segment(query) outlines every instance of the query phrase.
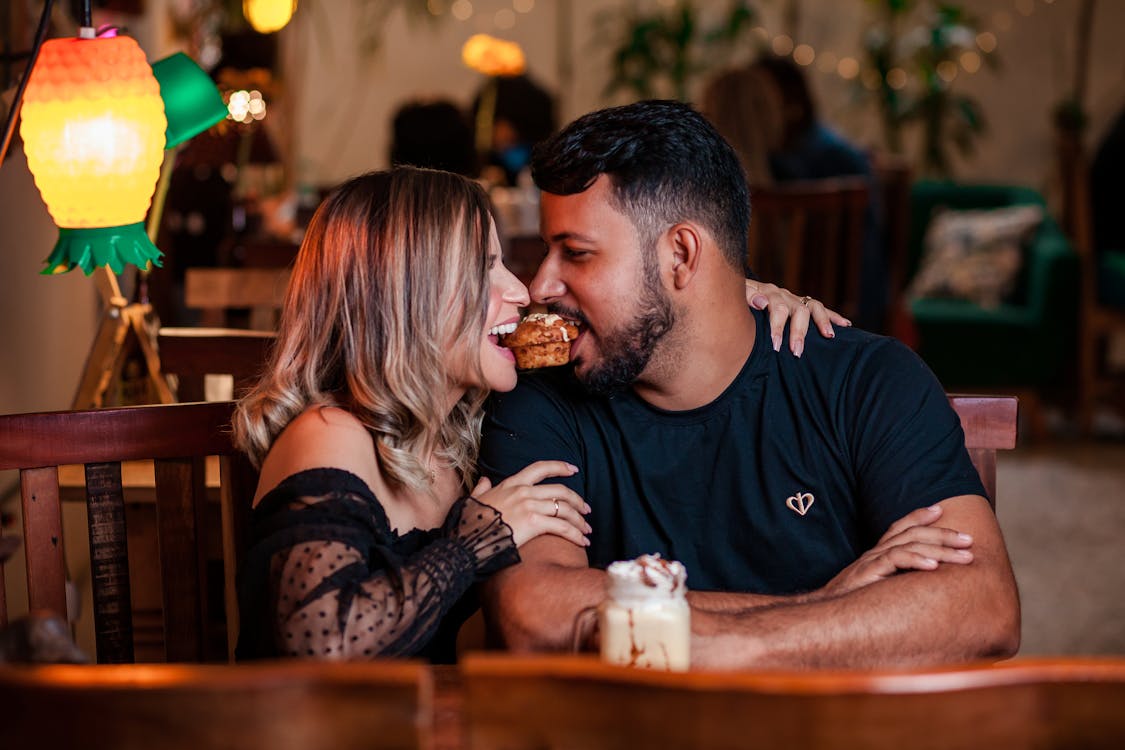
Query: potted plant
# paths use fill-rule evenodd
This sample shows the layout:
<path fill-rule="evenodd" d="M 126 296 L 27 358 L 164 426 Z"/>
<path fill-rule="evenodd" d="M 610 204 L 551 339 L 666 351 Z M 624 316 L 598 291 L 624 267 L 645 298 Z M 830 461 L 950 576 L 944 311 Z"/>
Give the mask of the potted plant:
<path fill-rule="evenodd" d="M 680 0 L 673 7 L 646 10 L 636 6 L 622 16 L 619 10 L 601 13 L 596 23 L 595 43 L 611 48 L 611 76 L 603 94 L 608 97 L 625 90 L 637 100 L 665 96 L 687 101 L 692 82 L 700 75 L 726 62 L 737 43 L 749 29 L 756 12 L 746 0 L 732 0 L 718 23 L 710 26 L 704 25 L 697 2 Z"/>

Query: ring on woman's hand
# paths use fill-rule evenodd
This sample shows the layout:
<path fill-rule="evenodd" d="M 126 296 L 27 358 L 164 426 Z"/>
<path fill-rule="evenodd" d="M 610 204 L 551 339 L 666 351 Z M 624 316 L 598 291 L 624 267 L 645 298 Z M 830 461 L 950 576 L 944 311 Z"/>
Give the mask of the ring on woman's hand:
<path fill-rule="evenodd" d="M 802 298 L 801 302 L 803 306 L 807 307 L 809 303 L 813 298 L 811 296 L 807 295 Z"/>
<path fill-rule="evenodd" d="M 558 517 L 560 508 L 558 499 L 553 499 L 554 505 L 554 510 L 551 517 Z"/>

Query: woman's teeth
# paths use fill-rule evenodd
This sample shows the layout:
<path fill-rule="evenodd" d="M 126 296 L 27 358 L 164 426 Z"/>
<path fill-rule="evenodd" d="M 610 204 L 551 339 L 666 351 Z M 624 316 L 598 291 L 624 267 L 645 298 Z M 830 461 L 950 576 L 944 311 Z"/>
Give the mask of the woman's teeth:
<path fill-rule="evenodd" d="M 514 322 L 510 323 L 502 324 L 492 327 L 489 331 L 489 335 L 506 335 L 515 331 L 518 324 Z"/>

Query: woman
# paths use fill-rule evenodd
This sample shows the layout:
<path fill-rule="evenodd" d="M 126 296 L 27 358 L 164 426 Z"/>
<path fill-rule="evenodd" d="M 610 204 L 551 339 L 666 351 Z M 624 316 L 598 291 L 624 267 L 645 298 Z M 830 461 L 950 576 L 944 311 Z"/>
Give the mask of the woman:
<path fill-rule="evenodd" d="M 240 659 L 287 655 L 334 659 L 360 659 L 393 654 L 453 662 L 457 628 L 476 607 L 471 591 L 476 581 L 519 560 L 518 546 L 540 534 L 553 534 L 586 546 L 588 505 L 575 492 L 549 479 L 574 474 L 576 467 L 557 461 L 538 461 L 493 487 L 485 478 L 473 484 L 482 402 L 489 389 L 510 390 L 517 384 L 513 355 L 498 344 L 497 329 L 518 320 L 520 307 L 529 304 L 527 289 L 500 263 L 501 250 L 485 194 L 475 182 L 449 173 L 403 167 L 354 178 L 331 194 L 313 216 L 291 277 L 274 352 L 264 376 L 240 404 L 235 419 L 236 440 L 261 470 L 252 519 L 252 542 L 240 574 Z M 793 295 L 773 290 L 768 299 L 795 309 L 802 336 L 809 312 Z M 766 301 L 755 286 L 758 307 Z"/>
<path fill-rule="evenodd" d="M 770 165 L 770 156 L 781 144 L 784 132 L 782 99 L 774 81 L 762 70 L 743 67 L 725 70 L 708 82 L 702 96 L 701 110 L 725 139 L 733 146 L 747 175 L 751 189 L 772 185 L 774 181 Z"/>

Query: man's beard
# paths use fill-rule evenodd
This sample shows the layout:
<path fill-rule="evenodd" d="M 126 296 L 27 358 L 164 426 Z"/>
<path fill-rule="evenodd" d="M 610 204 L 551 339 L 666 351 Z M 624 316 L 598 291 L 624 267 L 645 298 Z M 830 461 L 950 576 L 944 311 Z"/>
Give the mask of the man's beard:
<path fill-rule="evenodd" d="M 657 344 L 672 329 L 675 318 L 671 303 L 660 284 L 658 273 L 655 268 L 645 268 L 638 313 L 625 327 L 599 338 L 601 360 L 581 374 L 575 373 L 582 384 L 594 394 L 606 395 L 623 390 L 631 385 L 647 367 Z"/>

